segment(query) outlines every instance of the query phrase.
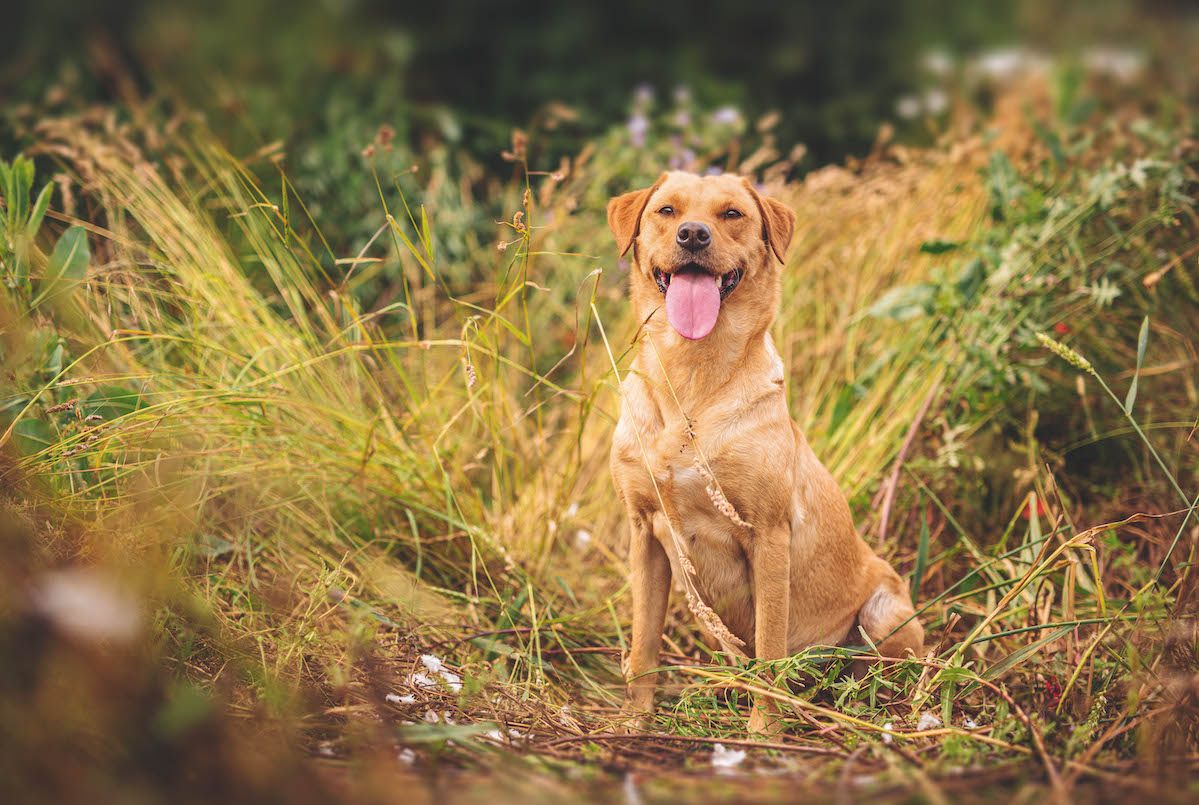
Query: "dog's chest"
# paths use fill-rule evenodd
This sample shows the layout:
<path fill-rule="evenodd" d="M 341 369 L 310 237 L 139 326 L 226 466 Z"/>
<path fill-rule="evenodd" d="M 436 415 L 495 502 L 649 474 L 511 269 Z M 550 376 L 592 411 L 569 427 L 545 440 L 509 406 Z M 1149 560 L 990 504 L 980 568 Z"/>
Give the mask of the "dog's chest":
<path fill-rule="evenodd" d="M 705 490 L 714 474 L 714 445 L 698 443 L 691 424 L 680 418 L 669 422 L 657 421 L 626 408 L 618 425 L 613 441 L 612 468 L 617 486 L 623 496 L 639 509 L 670 510 L 675 499 L 707 496 Z"/>
<path fill-rule="evenodd" d="M 614 444 L 613 471 L 623 498 L 642 513 L 657 512 L 663 516 L 654 532 L 672 554 L 676 539 L 683 553 L 698 557 L 719 557 L 722 565 L 732 556 L 741 557 L 743 550 L 742 541 L 746 536 L 745 530 L 738 527 L 740 516 L 733 501 L 741 502 L 737 483 L 745 479 L 744 468 L 726 458 L 722 441 L 695 434 L 687 422 L 668 423 L 651 432 L 652 438 L 621 447 L 619 434 Z"/>
<path fill-rule="evenodd" d="M 743 406 L 730 404 L 699 409 L 690 420 L 679 413 L 666 413 L 652 400 L 641 383 L 627 381 L 622 387 L 625 397 L 613 441 L 611 464 L 614 480 L 623 500 L 635 511 L 664 511 L 678 526 L 707 525 L 710 519 L 725 530 L 736 525 L 737 515 L 730 516 L 731 507 L 758 508 L 754 490 L 766 490 L 784 480 L 788 452 L 776 449 L 777 439 L 763 440 L 756 435 L 764 430 L 760 408 L 745 416 Z M 780 394 L 776 411 L 770 413 L 769 429 L 789 436 L 789 420 Z"/>

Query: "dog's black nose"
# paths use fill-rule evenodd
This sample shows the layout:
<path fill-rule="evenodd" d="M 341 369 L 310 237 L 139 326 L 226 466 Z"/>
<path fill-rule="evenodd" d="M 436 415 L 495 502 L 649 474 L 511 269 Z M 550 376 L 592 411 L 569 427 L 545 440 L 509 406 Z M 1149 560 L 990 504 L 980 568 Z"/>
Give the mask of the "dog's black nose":
<path fill-rule="evenodd" d="M 688 250 L 694 252 L 708 247 L 711 241 L 711 235 L 709 227 L 703 223 L 693 222 L 684 222 L 678 227 L 676 240 L 679 245 Z"/>

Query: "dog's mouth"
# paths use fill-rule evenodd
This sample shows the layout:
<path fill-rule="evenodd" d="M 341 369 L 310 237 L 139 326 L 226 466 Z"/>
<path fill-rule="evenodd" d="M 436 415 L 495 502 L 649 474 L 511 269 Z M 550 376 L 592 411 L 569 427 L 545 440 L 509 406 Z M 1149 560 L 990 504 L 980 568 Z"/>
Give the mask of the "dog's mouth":
<path fill-rule="evenodd" d="M 695 263 L 691 263 L 669 274 L 657 268 L 653 268 L 653 275 L 661 294 L 666 295 L 670 285 L 672 275 L 690 271 L 698 272 L 702 274 L 711 274 Z M 736 269 L 719 276 L 719 283 L 720 297 L 721 301 L 728 297 L 740 282 L 744 273 L 742 269 Z"/>
<path fill-rule="evenodd" d="M 653 274 L 659 289 L 665 296 L 665 310 L 670 324 L 683 337 L 690 340 L 702 339 L 712 331 L 718 318 L 720 305 L 737 286 L 744 272 L 739 268 L 721 275 L 714 275 L 696 263 L 690 263 L 672 272 L 665 272 L 655 267 Z"/>

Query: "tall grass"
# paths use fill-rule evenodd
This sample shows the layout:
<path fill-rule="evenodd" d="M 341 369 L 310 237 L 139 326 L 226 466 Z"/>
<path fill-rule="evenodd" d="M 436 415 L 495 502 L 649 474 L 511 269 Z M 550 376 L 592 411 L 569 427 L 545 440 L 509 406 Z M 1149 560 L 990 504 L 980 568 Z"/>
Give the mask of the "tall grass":
<path fill-rule="evenodd" d="M 43 552 L 125 568 L 155 609 L 155 639 L 178 674 L 215 689 L 233 678 L 237 706 L 303 713 L 345 753 L 365 751 L 352 737 L 355 717 L 376 712 L 385 724 L 365 745 L 398 739 L 430 758 L 485 765 L 491 724 L 518 730 L 526 764 L 682 756 L 689 738 L 743 740 L 746 694 L 770 695 L 783 704 L 791 734 L 758 758 L 766 766 L 798 753 L 824 759 L 829 776 L 858 762 L 911 784 L 957 766 L 1031 760 L 1059 797 L 1081 776 L 1107 780 L 1141 752 L 1189 764 L 1194 707 L 1184 688 L 1195 654 L 1166 633 L 1169 617 L 1190 612 L 1188 511 L 1195 501 L 1184 423 L 1194 419 L 1192 308 L 1153 295 L 1193 296 L 1194 263 L 1176 260 L 1193 228 L 1191 157 L 1165 133 L 1122 118 L 1099 143 L 1006 99 L 990 123 L 1004 129 L 999 140 L 958 133 L 927 153 L 880 145 L 866 161 L 785 183 L 786 161 L 766 153 L 768 187 L 801 215 L 775 335 L 787 366 L 793 414 L 850 497 L 862 528 L 910 579 L 931 641 L 929 657 L 879 665 L 860 681 L 836 673 L 864 647 L 811 651 L 777 664 L 798 688 L 774 687 L 704 646 L 680 601 L 670 615 L 661 724 L 676 738 L 616 738 L 627 567 L 605 460 L 619 401 L 599 322 L 620 366 L 634 334 L 598 202 L 649 167 L 616 135 L 552 174 L 534 171 L 517 139 L 511 154 L 523 178 L 498 196 L 497 242 L 473 250 L 467 264 L 446 265 L 441 209 L 424 205 L 411 177 L 375 174 L 381 204 L 376 237 L 359 255 L 333 255 L 282 171 L 231 155 L 199 124 L 137 130 L 97 118 L 44 121 L 38 148 L 82 187 L 92 258 L 85 282 L 47 307 L 10 293 L 1 325 L 11 382 L 3 440 L 24 450 L 4 476 L 37 480 L 11 496 L 14 510 L 31 519 L 47 500 L 85 527 L 83 540 L 47 523 Z M 1089 393 L 1036 339 L 1046 331 L 1096 350 L 1091 379 L 1134 370 L 1141 403 L 1115 407 Z M 1112 488 L 1108 471 L 1072 467 L 1067 447 L 1083 439 L 1105 459 L 1133 462 L 1139 489 Z M 460 692 L 414 677 L 422 651 L 450 659 L 466 681 Z M 364 310 L 354 279 L 389 263 L 400 280 L 377 306 Z M 1145 353 L 1116 343 L 1149 312 Z M 1139 441 L 1106 453 L 1127 417 Z M 45 242 L 31 254 L 35 278 L 51 258 Z"/>

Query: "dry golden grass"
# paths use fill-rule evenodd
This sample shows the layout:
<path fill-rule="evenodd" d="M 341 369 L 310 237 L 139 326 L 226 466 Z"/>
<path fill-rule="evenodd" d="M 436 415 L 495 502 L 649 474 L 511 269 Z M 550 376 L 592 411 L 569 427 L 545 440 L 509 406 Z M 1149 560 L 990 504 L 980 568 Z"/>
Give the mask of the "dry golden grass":
<path fill-rule="evenodd" d="M 884 510 L 895 515 L 882 546 L 919 584 L 931 657 L 878 668 L 858 683 L 827 672 L 849 658 L 815 651 L 777 664 L 800 689 L 762 685 L 758 671 L 706 647 L 681 598 L 674 603 L 663 662 L 671 667 L 658 725 L 667 735 L 616 736 L 626 579 L 623 528 L 607 474 L 607 452 L 618 403 L 613 362 L 622 372 L 633 330 L 598 200 L 624 179 L 602 153 L 585 153 L 550 176 L 531 171 L 514 145 L 528 185 L 501 188 L 503 250 L 480 244 L 466 265 L 446 265 L 438 251 L 440 216 L 381 185 L 380 238 L 353 257 L 329 255 L 295 195 L 261 179 L 267 158 L 234 159 L 199 125 L 131 127 L 104 116 L 42 122 L 39 152 L 77 180 L 94 254 L 87 280 L 57 311 L 29 311 L 8 300 L 0 330 L 21 380 L 21 414 L 49 428 L 49 443 L 0 469 L 19 491 L 8 502 L 47 556 L 27 576 L 67 557 L 97 561 L 119 578 L 141 564 L 139 591 L 153 610 L 157 657 L 256 729 L 280 728 L 312 750 L 374 770 L 391 766 L 397 741 L 428 769 L 438 762 L 499 775 L 508 766 L 549 780 L 562 769 L 672 770 L 709 761 L 695 746 L 715 739 L 743 747 L 746 693 L 769 695 L 787 707 L 789 735 L 752 754 L 757 766 L 804 774 L 818 795 L 862 790 L 849 776 L 868 772 L 896 798 L 916 788 L 933 800 L 1010 763 L 1009 780 L 1032 774 L 1059 798 L 1079 780 L 1113 780 L 1142 762 L 1135 736 L 1154 745 L 1149 759 L 1189 770 L 1194 761 L 1191 650 L 1144 635 L 1185 610 L 1192 536 L 1168 556 L 1186 499 L 1185 437 L 1160 450 L 1175 490 L 1146 458 L 1140 500 L 1104 526 L 1062 462 L 1043 461 L 1034 403 L 1012 390 L 1004 404 L 962 412 L 981 371 L 967 345 L 998 349 L 1012 334 L 997 290 L 970 309 L 897 320 L 870 310 L 893 289 L 943 280 L 959 257 L 922 252 L 925 242 L 973 243 L 1014 225 L 996 218 L 982 173 L 998 147 L 1024 176 L 1048 154 L 1028 115 L 1048 114 L 1045 89 L 1024 87 L 982 123 L 962 115 L 936 149 L 907 149 L 882 140 L 870 157 L 787 184 L 768 166 L 769 189 L 800 213 L 774 336 L 788 368 L 791 407 L 817 453 L 852 497 L 861 530 L 880 540 Z M 981 516 L 960 471 L 939 456 L 950 437 L 966 442 L 1001 416 L 1024 427 L 990 455 L 1019 482 L 1014 498 L 996 494 Z M 1092 255 L 1148 254 L 1136 238 L 1155 238 L 1167 257 L 1147 259 L 1158 272 L 1195 224 L 1189 217 L 1170 238 L 1148 224 L 1156 199 L 1127 190 L 1111 243 L 1080 227 Z M 1142 399 L 1170 399 L 1170 415 L 1154 423 L 1173 435 L 1195 392 L 1181 358 L 1142 376 Z M 379 308 L 363 311 L 338 256 L 366 273 L 394 263 L 400 279 Z M 446 658 L 464 689 L 419 680 L 422 652 Z M 38 363 L 42 333 L 64 336 L 70 359 L 48 375 Z M 1054 363 L 1043 407 L 1074 405 L 1073 379 Z M 1157 281 L 1182 299 L 1194 270 L 1181 262 Z M 1110 333 L 1139 312 L 1138 301 L 1095 320 Z M 1086 415 L 1125 418 L 1092 395 Z M 1080 154 L 1079 169 L 1099 169 L 1104 153 Z M 1080 438 L 1078 416 L 1060 414 L 1061 428 Z M 1151 357 L 1185 353 L 1186 335 Z M 134 404 L 112 404 L 113 388 L 134 394 Z M 1183 330 L 1186 311 L 1155 327 Z M 71 535 L 46 509 L 82 525 Z M 451 178 L 443 171 L 427 179 L 442 192 Z M 1147 427 L 1134 454 L 1160 434 Z M 965 507 L 982 534 L 961 526 Z M 1129 370 L 1127 346 L 1111 348 Z M 1164 584 L 1141 572 L 1152 562 Z"/>

